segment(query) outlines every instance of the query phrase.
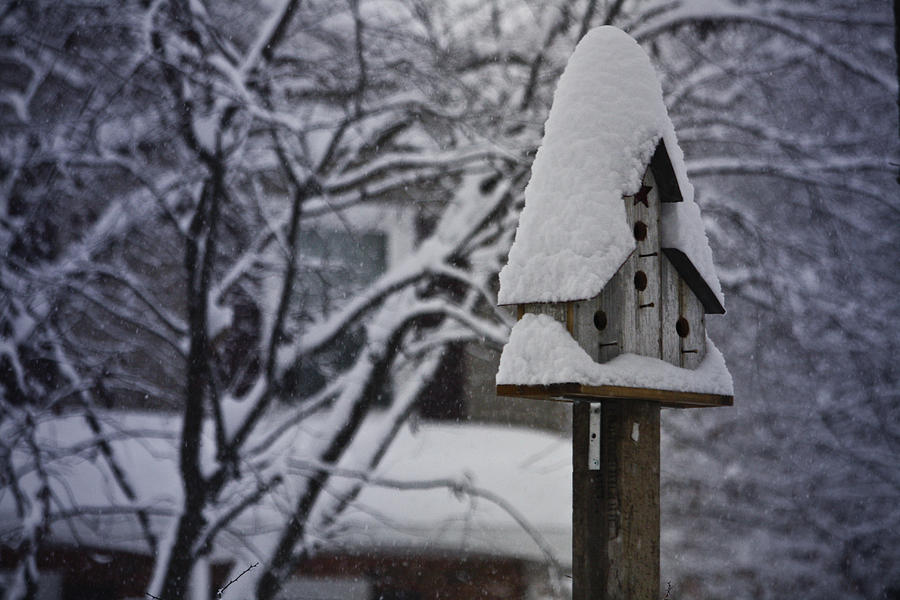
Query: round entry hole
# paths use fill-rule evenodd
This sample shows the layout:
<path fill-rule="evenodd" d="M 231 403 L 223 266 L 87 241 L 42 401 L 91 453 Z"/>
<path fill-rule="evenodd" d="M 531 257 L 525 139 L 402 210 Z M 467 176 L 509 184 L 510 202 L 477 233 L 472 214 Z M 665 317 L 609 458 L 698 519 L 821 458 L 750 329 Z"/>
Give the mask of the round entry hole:
<path fill-rule="evenodd" d="M 602 331 L 607 327 L 608 321 L 606 313 L 601 310 L 599 310 L 594 313 L 593 320 L 594 324 L 597 329 Z"/>
<path fill-rule="evenodd" d="M 683 317 L 679 317 L 676 323 L 676 332 L 682 339 L 688 336 L 690 332 L 690 327 L 689 323 L 687 319 Z"/>
<path fill-rule="evenodd" d="M 646 289 L 648 284 L 648 279 L 646 273 L 642 271 L 637 271 L 634 276 L 634 285 L 637 290 L 642 291 Z"/>
<path fill-rule="evenodd" d="M 648 231 L 647 225 L 642 221 L 637 221 L 634 226 L 634 236 L 637 241 L 642 241 L 646 239 Z"/>

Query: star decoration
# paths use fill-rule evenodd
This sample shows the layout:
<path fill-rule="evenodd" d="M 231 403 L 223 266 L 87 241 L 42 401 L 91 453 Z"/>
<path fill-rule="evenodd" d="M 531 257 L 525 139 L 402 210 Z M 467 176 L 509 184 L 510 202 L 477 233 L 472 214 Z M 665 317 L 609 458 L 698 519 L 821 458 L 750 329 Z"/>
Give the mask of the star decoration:
<path fill-rule="evenodd" d="M 645 207 L 649 208 L 648 195 L 649 191 L 653 188 L 650 186 L 642 185 L 640 189 L 634 196 L 634 207 L 641 203 L 643 203 Z"/>

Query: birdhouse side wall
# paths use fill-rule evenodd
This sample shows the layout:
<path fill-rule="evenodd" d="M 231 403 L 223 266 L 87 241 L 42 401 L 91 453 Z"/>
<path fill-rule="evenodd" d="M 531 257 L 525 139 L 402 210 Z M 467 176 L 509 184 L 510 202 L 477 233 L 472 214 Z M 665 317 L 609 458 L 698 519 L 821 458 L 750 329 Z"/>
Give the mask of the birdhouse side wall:
<path fill-rule="evenodd" d="M 682 366 L 681 339 L 676 329 L 677 323 L 682 311 L 679 298 L 680 294 L 680 276 L 667 257 L 663 256 L 660 262 L 661 313 L 660 331 L 661 335 L 661 358 L 667 362 L 677 366 Z"/>
<path fill-rule="evenodd" d="M 573 337 L 594 361 L 604 363 L 625 352 L 660 358 L 661 354 L 660 327 L 660 272 L 659 197 L 652 171 L 648 167 L 642 181 L 642 187 L 635 195 L 623 197 L 627 220 L 635 238 L 636 248 L 598 295 L 592 299 L 573 302 Z"/>
<path fill-rule="evenodd" d="M 568 328 L 567 314 L 569 302 L 559 302 L 557 303 L 529 303 L 519 304 L 517 318 L 521 318 L 525 313 L 540 314 L 546 314 L 562 324 Z"/>
<path fill-rule="evenodd" d="M 528 313 L 549 315 L 564 326 L 592 360 L 602 364 L 623 353 L 631 353 L 661 359 L 679 367 L 695 369 L 706 356 L 705 311 L 701 302 L 660 247 L 661 229 L 666 224 L 661 221 L 660 198 L 652 170 L 647 168 L 639 192 L 623 198 L 628 224 L 634 235 L 636 248 L 599 294 L 592 299 L 554 303 L 527 303 L 518 305 L 518 318 Z"/>
<path fill-rule="evenodd" d="M 682 367 L 693 369 L 699 366 L 706 354 L 705 313 L 701 302 L 683 279 L 679 278 L 679 297 L 681 308 L 680 318 L 684 318 L 688 324 L 688 332 L 686 336 L 680 337 L 681 349 Z"/>
<path fill-rule="evenodd" d="M 705 316 L 703 305 L 669 260 L 663 255 L 660 261 L 660 276 L 662 307 L 661 314 L 661 339 L 663 360 L 684 368 L 696 368 L 702 361 L 706 354 Z"/>
<path fill-rule="evenodd" d="M 600 294 L 591 299 L 573 302 L 573 336 L 590 357 L 596 362 L 602 363 L 610 360 L 621 353 L 621 275 L 617 273 L 608 283 Z"/>
<path fill-rule="evenodd" d="M 621 334 L 621 351 L 660 359 L 660 287 L 659 196 L 652 170 L 648 168 L 645 173 L 640 191 L 633 196 L 624 197 L 627 218 L 634 235 L 637 248 L 619 271 L 621 278 L 620 286 L 623 291 Z"/>

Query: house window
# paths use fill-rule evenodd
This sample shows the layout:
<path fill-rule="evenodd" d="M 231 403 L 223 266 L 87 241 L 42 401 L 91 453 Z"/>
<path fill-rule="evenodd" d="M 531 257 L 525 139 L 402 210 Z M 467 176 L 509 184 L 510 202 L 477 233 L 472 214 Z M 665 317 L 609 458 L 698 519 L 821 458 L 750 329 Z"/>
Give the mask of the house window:
<path fill-rule="evenodd" d="M 299 245 L 301 261 L 299 272 L 301 292 L 305 308 L 313 318 L 328 314 L 339 308 L 351 297 L 373 281 L 387 269 L 387 233 L 379 231 L 358 232 L 316 229 L 310 228 L 302 231 Z"/>
<path fill-rule="evenodd" d="M 408 590 L 391 588 L 387 588 L 378 592 L 378 600 L 421 600 L 422 596 L 420 593 Z"/>
<path fill-rule="evenodd" d="M 301 318 L 310 326 L 343 307 L 388 269 L 389 232 L 385 231 L 338 229 L 318 226 L 302 230 L 299 243 L 300 261 L 298 271 L 297 300 L 302 312 Z M 292 385 L 299 397 L 307 397 L 323 387 L 326 383 L 351 366 L 364 346 L 365 334 L 361 323 L 355 327 L 348 327 L 327 348 L 306 360 L 294 374 Z M 463 388 L 464 362 L 463 345 L 451 345 L 446 350 L 437 374 L 419 397 L 419 412 L 424 419 L 455 420 L 466 416 Z M 382 386 L 383 394 L 373 400 L 375 405 L 387 405 L 390 401 L 390 380 Z"/>
<path fill-rule="evenodd" d="M 299 244 L 300 260 L 298 271 L 297 299 L 303 321 L 310 326 L 338 310 L 386 270 L 388 234 L 381 231 L 368 231 L 362 232 L 316 228 L 302 230 Z M 347 327 L 329 346 L 304 362 L 294 376 L 293 386 L 300 397 L 305 397 L 316 392 L 335 376 L 350 366 L 357 357 L 364 344 L 362 325 Z"/>
<path fill-rule="evenodd" d="M 362 577 L 324 577 L 320 578 L 310 577 L 294 577 L 287 581 L 278 596 L 278 600 L 292 600 L 300 598 L 311 600 L 328 600 L 349 599 L 368 600 L 374 597 L 371 583 Z"/>
<path fill-rule="evenodd" d="M 465 371 L 464 366 L 464 355 L 465 349 L 462 344 L 451 344 L 445 351 L 441 362 L 432 380 L 419 396 L 419 413 L 424 419 L 443 420 L 459 420 L 465 417 L 464 384 Z"/>

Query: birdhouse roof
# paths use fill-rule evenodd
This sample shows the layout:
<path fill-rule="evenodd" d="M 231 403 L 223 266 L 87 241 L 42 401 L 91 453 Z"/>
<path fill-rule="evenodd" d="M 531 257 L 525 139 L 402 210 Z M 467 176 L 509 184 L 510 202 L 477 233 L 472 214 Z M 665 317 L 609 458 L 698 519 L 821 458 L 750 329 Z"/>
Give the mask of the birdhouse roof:
<path fill-rule="evenodd" d="M 678 271 L 697 275 L 690 284 L 709 312 L 719 312 L 724 302 L 703 223 L 686 174 L 683 155 L 664 104 L 661 87 L 647 55 L 632 38 L 620 30 L 609 26 L 593 29 L 578 44 L 559 81 L 545 129 L 544 138 L 533 163 L 531 178 L 525 192 L 525 204 L 507 263 L 500 273 L 499 304 L 580 300 L 598 295 L 636 247 L 621 197 L 637 193 L 648 164 L 656 171 L 667 170 L 662 187 L 661 245 L 679 252 L 684 259 Z"/>

